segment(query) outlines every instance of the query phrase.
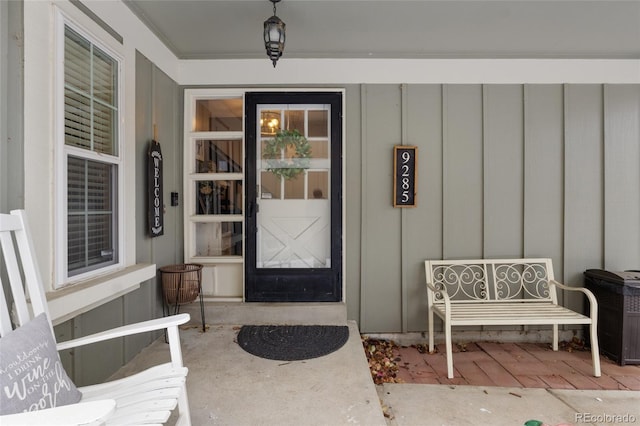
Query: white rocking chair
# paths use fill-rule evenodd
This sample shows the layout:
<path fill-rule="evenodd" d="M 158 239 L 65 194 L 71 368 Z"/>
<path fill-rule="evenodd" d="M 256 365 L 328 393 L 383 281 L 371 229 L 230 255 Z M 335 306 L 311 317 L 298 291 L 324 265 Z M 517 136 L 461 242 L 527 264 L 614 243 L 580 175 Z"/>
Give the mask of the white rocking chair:
<path fill-rule="evenodd" d="M 189 321 L 189 314 L 182 314 L 125 326 L 57 344 L 58 351 L 143 332 L 166 330 L 172 362 L 153 367 L 135 375 L 111 382 L 78 388 L 82 395 L 80 402 L 37 411 L 0 416 L 0 425 L 128 425 L 161 424 L 166 422 L 177 404 L 179 416 L 175 424 L 191 426 L 191 422 L 185 383 L 188 369 L 183 365 L 178 326 Z M 0 337 L 4 337 L 12 331 L 11 308 L 5 297 L 5 293 L 12 297 L 16 329 L 44 312 L 49 320 L 49 327 L 53 330 L 41 278 L 34 255 L 33 244 L 24 211 L 15 210 L 8 214 L 0 214 L 0 238 L 2 265 L 6 268 L 10 286 L 10 291 L 3 282 L 0 294 Z M 9 351 L 5 346 L 0 338 L 0 351 Z"/>

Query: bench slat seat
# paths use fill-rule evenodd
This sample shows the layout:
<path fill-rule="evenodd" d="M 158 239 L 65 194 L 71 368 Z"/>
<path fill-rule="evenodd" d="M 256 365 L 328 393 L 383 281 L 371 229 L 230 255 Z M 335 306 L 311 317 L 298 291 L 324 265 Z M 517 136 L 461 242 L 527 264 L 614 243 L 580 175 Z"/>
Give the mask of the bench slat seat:
<path fill-rule="evenodd" d="M 601 376 L 597 332 L 597 302 L 594 295 L 587 289 L 567 286 L 554 280 L 551 258 L 532 259 L 425 260 L 426 283 L 428 302 L 429 351 L 434 352 L 434 316 L 442 318 L 445 337 L 448 377 L 453 378 L 453 365 L 451 331 L 453 326 L 551 325 L 553 330 L 553 350 L 558 351 L 558 325 L 589 325 L 594 376 Z M 558 289 L 583 293 L 589 302 L 589 316 L 579 313 L 558 304 L 557 293 Z"/>
<path fill-rule="evenodd" d="M 451 304 L 451 319 L 454 324 L 462 326 L 476 325 L 480 322 L 484 325 L 514 325 L 517 321 L 517 325 L 542 325 L 565 324 L 591 324 L 591 318 L 558 305 L 535 303 L 481 303 Z M 445 316 L 444 306 L 435 306 L 434 311 L 441 317 Z"/>

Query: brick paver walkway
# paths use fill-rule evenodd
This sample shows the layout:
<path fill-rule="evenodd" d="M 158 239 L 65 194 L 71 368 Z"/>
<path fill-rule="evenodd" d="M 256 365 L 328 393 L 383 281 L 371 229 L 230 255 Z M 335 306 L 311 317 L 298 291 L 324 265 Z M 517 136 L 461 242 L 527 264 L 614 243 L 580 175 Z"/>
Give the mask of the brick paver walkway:
<path fill-rule="evenodd" d="M 396 356 L 395 361 L 398 367 L 397 378 L 407 383 L 444 384 L 563 389 L 583 389 L 640 390 L 640 365 L 620 366 L 607 358 L 601 357 L 602 376 L 598 378 L 592 377 L 591 353 L 587 350 L 577 350 L 569 351 L 563 348 L 556 352 L 552 351 L 548 344 L 479 342 L 454 347 L 454 379 L 446 378 L 446 362 L 444 345 L 438 345 L 436 354 L 423 353 L 423 347 L 401 347 L 394 349 Z"/>

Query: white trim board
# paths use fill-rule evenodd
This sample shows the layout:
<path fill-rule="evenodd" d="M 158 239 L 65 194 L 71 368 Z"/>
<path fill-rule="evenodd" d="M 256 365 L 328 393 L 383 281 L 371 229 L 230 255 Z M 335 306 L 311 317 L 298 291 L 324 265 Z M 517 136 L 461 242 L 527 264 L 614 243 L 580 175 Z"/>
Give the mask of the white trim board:
<path fill-rule="evenodd" d="M 640 60 L 544 59 L 287 59 L 283 56 L 275 69 L 265 56 L 265 59 L 237 60 L 179 60 L 178 83 L 182 85 L 194 85 L 213 84 L 217 85 L 328 84 L 389 84 L 394 83 L 421 84 L 471 84 L 475 83 L 504 84 L 602 83 L 640 83 Z"/>
<path fill-rule="evenodd" d="M 115 273 L 93 279 L 80 285 L 70 287 L 54 292 L 46 293 L 52 322 L 57 325 L 139 288 L 141 283 L 155 277 L 156 273 L 156 264 L 135 264 Z"/>

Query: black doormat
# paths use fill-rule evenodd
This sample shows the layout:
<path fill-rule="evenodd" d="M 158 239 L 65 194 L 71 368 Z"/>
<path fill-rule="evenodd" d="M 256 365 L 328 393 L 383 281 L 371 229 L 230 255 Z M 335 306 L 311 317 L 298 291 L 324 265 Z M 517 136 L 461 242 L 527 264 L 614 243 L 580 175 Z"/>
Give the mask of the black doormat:
<path fill-rule="evenodd" d="M 238 335 L 238 344 L 246 351 L 252 354 L 266 359 L 288 361 L 309 359 L 323 356 L 333 352 L 345 344 L 349 336 L 348 326 L 338 326 L 316 325 L 309 326 L 297 325 L 285 325 L 281 326 L 269 325 L 264 326 L 252 325 L 247 325 L 242 327 Z"/>

